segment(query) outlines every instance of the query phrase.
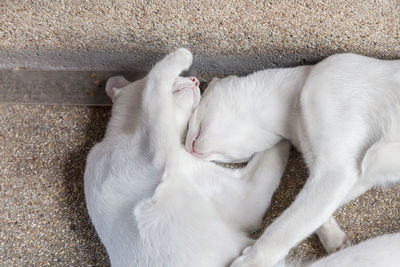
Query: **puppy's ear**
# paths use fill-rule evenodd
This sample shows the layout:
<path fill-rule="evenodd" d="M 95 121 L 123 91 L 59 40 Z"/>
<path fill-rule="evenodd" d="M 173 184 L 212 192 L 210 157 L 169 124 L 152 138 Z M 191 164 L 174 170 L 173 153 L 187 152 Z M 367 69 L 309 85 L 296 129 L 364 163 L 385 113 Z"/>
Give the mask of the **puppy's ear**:
<path fill-rule="evenodd" d="M 106 87 L 105 89 L 107 94 L 111 99 L 114 103 L 114 101 L 118 94 L 119 90 L 129 84 L 131 83 L 122 76 L 115 76 L 110 78 L 109 78 L 106 83 Z"/>
<path fill-rule="evenodd" d="M 219 80 L 219 78 L 215 77 L 209 82 L 209 85 Z"/>
<path fill-rule="evenodd" d="M 207 83 L 208 82 L 201 82 L 200 87 L 202 93 L 206 93 L 208 88 L 210 88 L 215 82 L 219 80 L 219 78 L 215 77 L 211 80 L 211 81 Z"/>

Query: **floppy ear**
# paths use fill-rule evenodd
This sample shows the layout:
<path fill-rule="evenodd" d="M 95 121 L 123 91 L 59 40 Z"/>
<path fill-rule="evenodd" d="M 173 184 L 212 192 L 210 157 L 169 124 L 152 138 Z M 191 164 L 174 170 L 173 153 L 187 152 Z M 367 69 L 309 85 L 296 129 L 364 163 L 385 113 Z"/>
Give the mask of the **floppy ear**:
<path fill-rule="evenodd" d="M 211 84 L 219 80 L 219 78 L 215 77 L 208 83 Z"/>
<path fill-rule="evenodd" d="M 122 76 L 115 76 L 110 78 L 109 78 L 106 83 L 106 89 L 105 89 L 107 94 L 111 99 L 114 102 L 115 99 L 118 94 L 119 89 L 124 87 L 129 84 L 131 83 Z"/>
<path fill-rule="evenodd" d="M 202 93 L 206 93 L 208 87 L 209 87 L 218 80 L 220 79 L 216 77 L 215 77 L 209 82 L 203 82 L 200 84 L 200 88 Z"/>

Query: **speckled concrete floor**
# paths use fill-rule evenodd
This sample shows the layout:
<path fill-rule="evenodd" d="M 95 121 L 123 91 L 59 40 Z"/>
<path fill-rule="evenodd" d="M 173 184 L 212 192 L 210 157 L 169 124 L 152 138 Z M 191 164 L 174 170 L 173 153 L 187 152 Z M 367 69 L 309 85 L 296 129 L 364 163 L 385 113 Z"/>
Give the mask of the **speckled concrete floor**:
<path fill-rule="evenodd" d="M 345 0 L 334 1 L 320 0 L 287 0 L 253 1 L 234 0 L 230 1 L 199 0 L 185 1 L 134 0 L 130 1 L 113 0 L 93 1 L 44 1 L 4 0 L 0 3 L 0 19 L 3 23 L 0 29 L 0 48 L 27 48 L 99 50 L 143 52 L 150 51 L 163 53 L 174 47 L 183 45 L 191 48 L 196 53 L 213 55 L 218 54 L 253 54 L 302 52 L 306 54 L 325 53 L 332 51 L 354 51 L 375 56 L 388 57 L 399 56 L 399 24 L 400 1 L 396 0 L 367 0 L 363 1 Z"/>
<path fill-rule="evenodd" d="M 105 266 L 109 265 L 105 251 L 98 239 L 88 217 L 84 202 L 83 187 L 83 175 L 86 155 L 89 149 L 102 138 L 110 112 L 110 107 L 45 106 L 39 105 L 1 105 L 0 110 L 0 172 L 0 266 Z M 385 190 L 373 190 L 339 210 L 335 215 L 353 243 L 382 234 L 400 231 L 400 186 Z M 265 220 L 265 226 L 286 208 L 303 185 L 306 178 L 307 172 L 299 154 L 293 151 L 284 179 L 269 211 Z M 324 253 L 316 237 L 311 237 L 291 252 L 292 256 L 307 259 L 316 255 L 321 257 Z"/>
<path fill-rule="evenodd" d="M 99 243 L 95 232 L 89 221 L 84 201 L 83 184 L 83 176 L 86 154 L 92 145 L 101 139 L 109 114 L 109 108 L 102 107 L 42 106 L 2 105 L 0 109 L 0 244 L 0 266 L 108 266 L 108 260 L 104 249 Z"/>
<path fill-rule="evenodd" d="M 196 56 L 195 65 L 203 72 L 209 72 L 213 74 L 243 74 L 267 67 L 292 66 L 307 63 L 314 63 L 332 54 L 346 52 L 354 52 L 379 58 L 394 59 L 400 58 L 400 0 L 365 0 L 361 1 L 347 0 L 280 0 L 258 1 L 236 0 L 225 1 L 203 0 L 170 1 L 150 0 L 101 0 L 78 1 L 74 0 L 54 1 L 20 0 L 1 0 L 0 5 L 0 68 L 78 69 L 93 70 L 139 70 L 148 69 L 160 55 L 179 46 L 189 47 Z"/>

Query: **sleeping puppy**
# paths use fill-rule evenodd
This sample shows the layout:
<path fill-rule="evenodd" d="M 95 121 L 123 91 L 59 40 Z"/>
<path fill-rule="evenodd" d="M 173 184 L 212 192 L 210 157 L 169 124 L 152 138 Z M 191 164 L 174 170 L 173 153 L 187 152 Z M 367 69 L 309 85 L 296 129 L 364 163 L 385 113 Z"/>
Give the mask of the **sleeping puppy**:
<path fill-rule="evenodd" d="M 214 79 L 207 88 L 202 100 L 194 112 L 190 121 L 185 148 L 193 155 L 208 161 L 236 162 L 245 161 L 257 152 L 271 148 L 283 139 L 289 140 L 303 155 L 310 170 L 310 175 L 306 184 L 294 202 L 264 233 L 253 246 L 244 250 L 243 254 L 231 266 L 265 267 L 273 266 L 282 260 L 291 248 L 316 230 L 328 253 L 347 246 L 347 240 L 345 235 L 331 216 L 338 207 L 375 186 L 386 186 L 400 181 L 400 60 L 386 61 L 353 54 L 338 54 L 330 57 L 313 66 L 303 66 L 295 68 L 273 69 L 260 71 L 241 78 L 233 76 L 218 80 Z"/>

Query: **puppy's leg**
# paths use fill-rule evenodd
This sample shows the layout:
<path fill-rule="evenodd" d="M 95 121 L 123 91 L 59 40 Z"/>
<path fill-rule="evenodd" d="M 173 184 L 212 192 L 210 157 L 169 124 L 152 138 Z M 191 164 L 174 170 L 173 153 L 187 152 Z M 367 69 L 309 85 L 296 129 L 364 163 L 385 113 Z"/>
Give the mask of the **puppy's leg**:
<path fill-rule="evenodd" d="M 191 65 L 193 56 L 187 49 L 179 48 L 165 57 L 152 68 L 146 79 L 146 83 L 143 94 L 142 110 L 143 136 L 148 138 L 146 149 L 154 156 L 153 161 L 154 165 L 162 167 L 166 160 L 174 160 L 175 153 L 180 146 L 180 134 L 175 121 L 173 99 L 172 93 L 174 81 L 181 72 L 188 69 Z M 146 143 L 145 139 L 142 143 Z"/>
<path fill-rule="evenodd" d="M 323 165 L 315 164 L 308 181 L 292 205 L 268 228 L 251 249 L 247 249 L 242 256 L 231 265 L 235 267 L 240 266 L 256 267 L 261 266 L 273 266 L 287 255 L 290 249 L 317 229 L 326 222 L 336 209 L 340 206 L 355 183 L 357 179 L 357 172 L 349 168 L 350 163 L 346 162 L 335 166 L 332 165 L 328 167 Z"/>
<path fill-rule="evenodd" d="M 364 183 L 368 183 L 376 185 L 384 185 L 392 183 L 400 183 L 400 140 L 395 141 L 387 142 L 379 142 L 373 145 L 367 152 L 363 160 L 362 167 L 363 175 L 363 179 Z"/>
<path fill-rule="evenodd" d="M 320 241 L 327 252 L 329 254 L 336 251 L 344 248 L 350 245 L 352 245 L 351 244 L 347 238 L 346 234 L 342 231 L 340 227 L 337 223 L 335 219 L 331 216 L 328 221 L 323 224 L 316 232 L 318 236 Z"/>
<path fill-rule="evenodd" d="M 247 221 L 247 225 L 243 226 L 250 230 L 254 230 L 258 228 L 263 215 L 268 207 L 274 193 L 278 187 L 286 167 L 290 149 L 290 144 L 286 141 L 282 141 L 270 149 L 257 153 L 249 163 L 241 177 L 248 182 L 244 185 L 247 188 L 245 197 L 241 201 L 241 205 L 243 209 L 249 211 L 248 215 L 246 217 Z"/>
<path fill-rule="evenodd" d="M 346 197 L 343 204 L 356 198 L 375 186 L 383 185 L 389 183 L 395 183 L 400 181 L 400 143 L 396 142 L 392 142 L 390 143 L 378 143 L 373 145 L 367 152 L 362 165 L 363 172 L 362 176 Z M 317 230 L 316 233 L 327 252 L 331 253 L 350 245 L 345 234 L 341 229 L 333 217 L 331 217 L 328 221 Z"/>

